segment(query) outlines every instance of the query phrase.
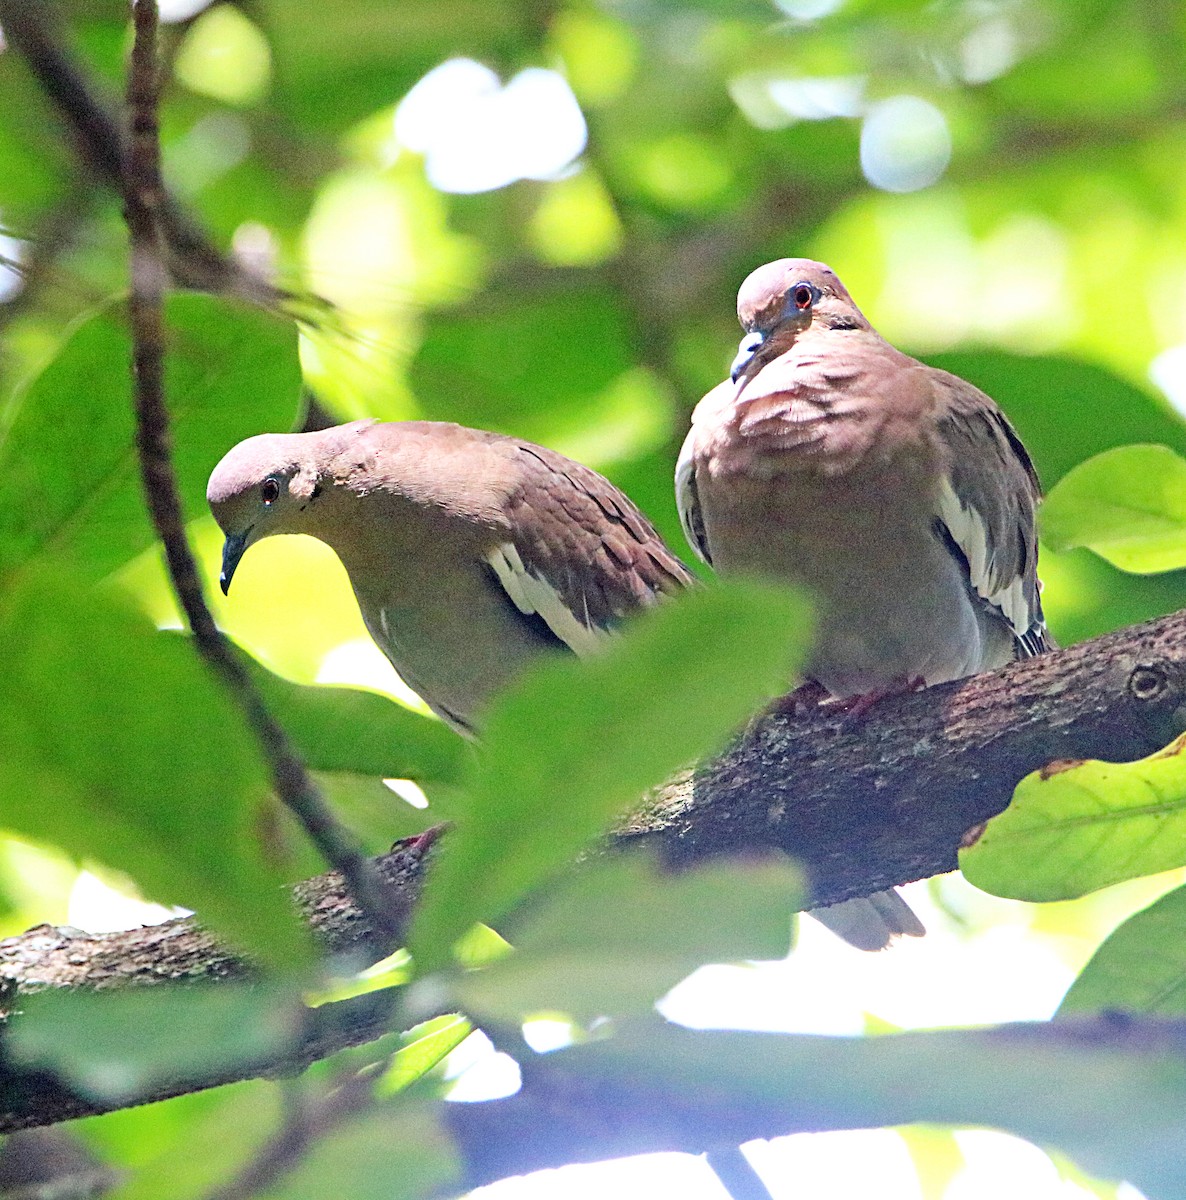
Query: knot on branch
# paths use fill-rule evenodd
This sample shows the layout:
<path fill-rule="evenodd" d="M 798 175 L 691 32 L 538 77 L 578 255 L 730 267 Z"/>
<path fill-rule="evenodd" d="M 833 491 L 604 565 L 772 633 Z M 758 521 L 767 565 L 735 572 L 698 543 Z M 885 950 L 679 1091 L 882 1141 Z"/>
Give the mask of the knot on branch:
<path fill-rule="evenodd" d="M 1181 687 L 1175 687 L 1169 671 L 1164 665 L 1156 663 L 1142 663 L 1134 667 L 1130 673 L 1127 682 L 1127 693 L 1134 700 L 1142 704 L 1157 704 L 1165 699 L 1172 690 L 1175 707 L 1181 698 Z"/>

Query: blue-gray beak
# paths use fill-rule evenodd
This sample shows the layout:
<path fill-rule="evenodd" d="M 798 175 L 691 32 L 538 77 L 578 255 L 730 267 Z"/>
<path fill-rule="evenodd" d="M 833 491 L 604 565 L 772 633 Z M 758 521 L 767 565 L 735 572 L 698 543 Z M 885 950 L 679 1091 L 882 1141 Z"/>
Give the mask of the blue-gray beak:
<path fill-rule="evenodd" d="M 730 372 L 731 381 L 736 382 L 748 365 L 754 355 L 765 341 L 765 334 L 756 331 L 746 335 L 741 341 L 738 353 L 731 365 Z"/>
<path fill-rule="evenodd" d="M 228 594 L 230 585 L 237 566 L 246 550 L 250 528 L 241 534 L 227 535 L 224 542 L 221 572 L 219 580 L 222 591 L 224 595 Z"/>

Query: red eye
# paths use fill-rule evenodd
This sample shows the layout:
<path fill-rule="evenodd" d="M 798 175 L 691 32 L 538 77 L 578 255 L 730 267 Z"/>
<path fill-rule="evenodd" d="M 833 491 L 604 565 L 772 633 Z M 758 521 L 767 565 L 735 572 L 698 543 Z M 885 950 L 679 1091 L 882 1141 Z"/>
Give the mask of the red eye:
<path fill-rule="evenodd" d="M 271 506 L 279 496 L 280 490 L 279 484 L 274 478 L 266 478 L 261 487 L 261 495 L 264 505 Z"/>
<path fill-rule="evenodd" d="M 793 293 L 794 303 L 799 310 L 805 310 L 811 307 L 814 299 L 812 288 L 806 284 L 800 284 L 795 286 Z"/>

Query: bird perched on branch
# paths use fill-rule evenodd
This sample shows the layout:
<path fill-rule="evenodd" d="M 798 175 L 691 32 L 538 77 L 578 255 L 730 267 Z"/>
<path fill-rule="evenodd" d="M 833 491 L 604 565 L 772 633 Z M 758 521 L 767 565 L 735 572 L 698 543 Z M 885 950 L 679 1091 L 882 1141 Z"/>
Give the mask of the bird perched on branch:
<path fill-rule="evenodd" d="M 740 287 L 737 312 L 745 334 L 728 378 L 700 400 L 679 458 L 675 491 L 685 534 L 699 556 L 721 573 L 745 572 L 803 584 L 819 598 L 820 624 L 808 676 L 837 698 L 860 697 L 958 678 L 1042 652 L 1051 646 L 1039 599 L 1035 513 L 1040 488 L 1029 456 L 997 404 L 970 383 L 898 352 L 874 330 L 830 267 L 807 259 L 783 259 L 756 269 Z M 923 930 L 900 896 L 881 892 L 862 912 L 871 940 Z M 845 919 L 853 912 L 842 905 L 815 915 Z"/>
<path fill-rule="evenodd" d="M 537 655 L 558 648 L 585 654 L 623 617 L 690 583 L 691 576 L 632 502 L 601 475 L 555 452 L 517 439 L 445 423 L 415 421 L 387 423 L 364 420 L 315 432 L 259 435 L 234 446 L 212 473 L 206 497 L 225 536 L 221 581 L 225 593 L 245 551 L 270 534 L 308 533 L 331 546 L 346 569 L 369 633 L 406 683 L 455 729 L 473 735 L 484 704 Z"/>

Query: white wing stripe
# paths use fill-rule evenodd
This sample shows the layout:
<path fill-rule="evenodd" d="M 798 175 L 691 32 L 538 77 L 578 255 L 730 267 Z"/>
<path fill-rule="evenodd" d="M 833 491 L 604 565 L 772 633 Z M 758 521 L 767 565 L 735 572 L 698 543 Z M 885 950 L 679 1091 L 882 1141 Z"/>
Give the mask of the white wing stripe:
<path fill-rule="evenodd" d="M 503 588 L 518 610 L 527 615 L 538 615 L 555 635 L 580 657 L 593 653 L 610 632 L 583 622 L 571 611 L 557 591 L 544 579 L 531 573 L 525 566 L 515 546 L 505 542 L 493 550 L 486 557 Z"/>
<path fill-rule="evenodd" d="M 965 505 L 955 492 L 949 481 L 945 481 L 939 499 L 939 516 L 967 560 L 971 584 L 978 595 L 1002 612 L 1019 637 L 1028 632 L 1033 623 L 1033 616 L 1026 601 L 1023 578 L 1014 576 L 1004 587 L 993 588 L 994 554 L 983 517 L 976 509 Z"/>
<path fill-rule="evenodd" d="M 685 439 L 678 458 L 675 475 L 675 488 L 677 507 L 683 532 L 689 545 L 701 560 L 710 565 L 703 546 L 696 532 L 696 501 L 693 487 L 694 465 L 693 443 L 696 431 L 694 426 Z"/>

